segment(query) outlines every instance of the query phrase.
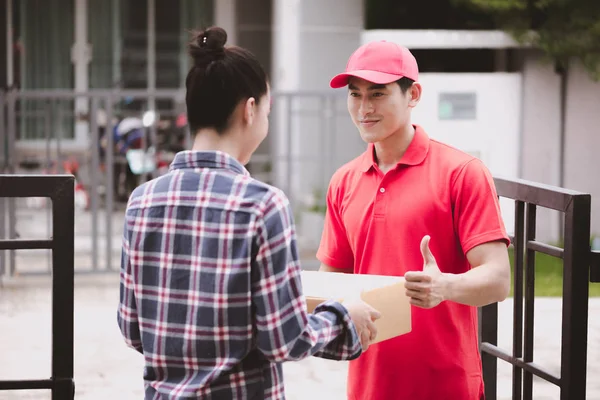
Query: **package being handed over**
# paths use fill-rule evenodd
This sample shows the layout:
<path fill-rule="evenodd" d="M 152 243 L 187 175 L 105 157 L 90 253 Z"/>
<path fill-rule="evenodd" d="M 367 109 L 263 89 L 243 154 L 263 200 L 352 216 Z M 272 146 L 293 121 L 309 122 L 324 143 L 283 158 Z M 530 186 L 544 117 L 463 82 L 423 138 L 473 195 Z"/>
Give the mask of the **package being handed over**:
<path fill-rule="evenodd" d="M 377 343 L 407 333 L 411 331 L 411 306 L 405 293 L 404 278 L 395 276 L 389 276 L 358 274 L 350 274 L 310 271 L 302 271 L 302 280 L 303 290 L 306 300 L 308 312 L 312 312 L 317 305 L 327 300 L 334 300 L 342 302 L 361 299 L 381 313 L 381 318 L 375 321 L 378 332 L 377 337 L 373 343 Z"/>

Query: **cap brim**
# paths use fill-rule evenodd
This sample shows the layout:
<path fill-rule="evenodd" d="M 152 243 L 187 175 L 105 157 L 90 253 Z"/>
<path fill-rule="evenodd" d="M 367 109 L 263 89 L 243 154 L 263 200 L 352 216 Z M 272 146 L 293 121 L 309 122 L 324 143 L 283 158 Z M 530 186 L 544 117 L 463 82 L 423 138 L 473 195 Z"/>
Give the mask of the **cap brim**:
<path fill-rule="evenodd" d="M 349 80 L 351 77 L 355 77 L 359 78 L 378 84 L 386 84 L 394 82 L 402 78 L 402 75 L 391 74 L 382 72 L 367 70 L 358 70 L 360 71 L 355 71 L 343 73 L 336 75 L 330 82 L 330 87 L 335 88 L 340 88 L 348 85 Z"/>

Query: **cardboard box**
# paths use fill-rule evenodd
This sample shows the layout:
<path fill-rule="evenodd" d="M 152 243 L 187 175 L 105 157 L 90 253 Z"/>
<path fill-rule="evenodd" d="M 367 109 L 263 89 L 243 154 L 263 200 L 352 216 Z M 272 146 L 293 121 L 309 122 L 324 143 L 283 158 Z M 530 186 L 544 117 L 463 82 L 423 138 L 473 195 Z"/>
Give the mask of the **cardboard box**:
<path fill-rule="evenodd" d="M 411 331 L 411 306 L 405 293 L 404 278 L 393 276 L 350 274 L 312 271 L 302 271 L 302 280 L 303 290 L 306 300 L 308 312 L 313 312 L 316 306 L 327 300 L 348 301 L 361 299 L 379 311 L 383 316 L 375 322 L 378 332 L 377 337 L 373 344 L 407 333 Z"/>

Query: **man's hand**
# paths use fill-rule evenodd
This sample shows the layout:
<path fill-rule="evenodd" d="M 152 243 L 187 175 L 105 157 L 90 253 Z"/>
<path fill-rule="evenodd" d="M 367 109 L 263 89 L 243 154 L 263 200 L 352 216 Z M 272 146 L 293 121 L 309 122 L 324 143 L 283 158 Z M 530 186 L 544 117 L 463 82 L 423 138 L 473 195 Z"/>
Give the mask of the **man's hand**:
<path fill-rule="evenodd" d="M 381 314 L 372 307 L 364 302 L 360 301 L 358 302 L 344 303 L 344 305 L 347 309 L 354 324 L 361 342 L 363 353 L 367 350 L 370 344 L 376 337 L 377 333 L 377 329 L 374 323 L 374 321 L 380 318 Z"/>
<path fill-rule="evenodd" d="M 432 308 L 438 305 L 443 301 L 447 299 L 446 290 L 447 292 L 448 282 L 445 275 L 441 272 L 433 255 L 429 247 L 430 236 L 424 236 L 421 242 L 420 247 L 424 262 L 423 271 L 410 271 L 405 274 L 405 282 L 406 294 L 410 299 L 410 303 L 421 308 Z"/>

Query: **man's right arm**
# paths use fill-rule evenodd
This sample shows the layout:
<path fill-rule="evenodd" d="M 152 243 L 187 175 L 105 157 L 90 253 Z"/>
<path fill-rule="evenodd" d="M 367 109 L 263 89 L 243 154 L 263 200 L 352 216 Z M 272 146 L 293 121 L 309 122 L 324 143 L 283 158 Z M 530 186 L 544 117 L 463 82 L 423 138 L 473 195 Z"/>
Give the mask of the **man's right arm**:
<path fill-rule="evenodd" d="M 326 201 L 327 207 L 321 240 L 316 256 L 320 263 L 319 272 L 350 273 L 354 273 L 354 255 L 352 247 L 349 241 L 344 220 L 341 214 L 337 198 L 339 195 L 336 189 L 336 177 L 334 176 L 327 191 Z"/>

